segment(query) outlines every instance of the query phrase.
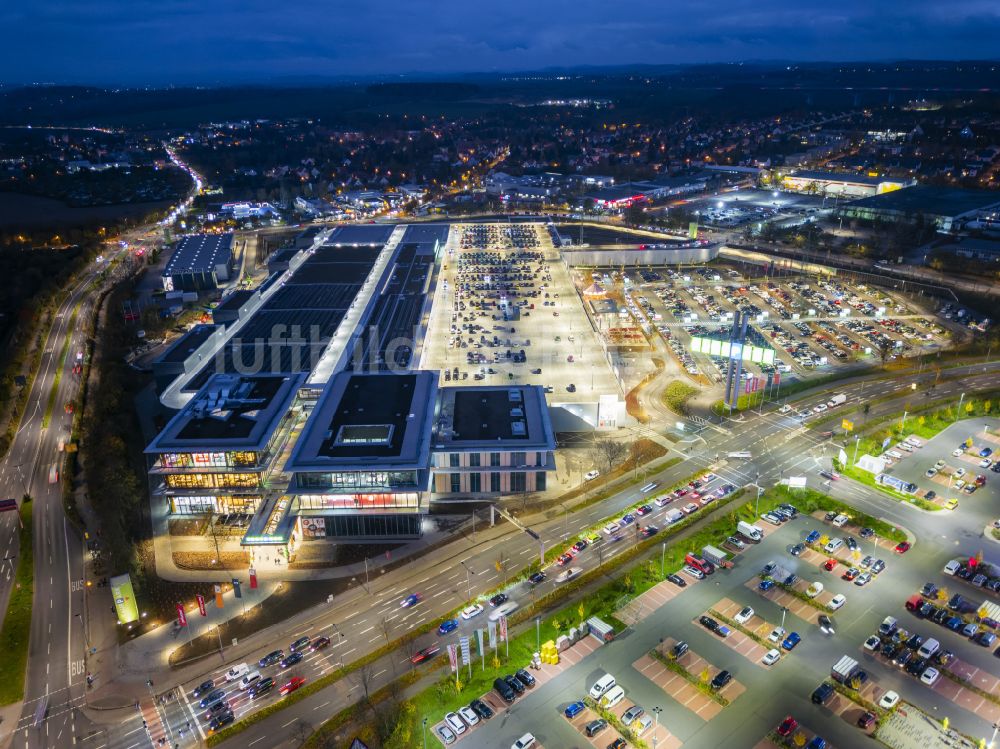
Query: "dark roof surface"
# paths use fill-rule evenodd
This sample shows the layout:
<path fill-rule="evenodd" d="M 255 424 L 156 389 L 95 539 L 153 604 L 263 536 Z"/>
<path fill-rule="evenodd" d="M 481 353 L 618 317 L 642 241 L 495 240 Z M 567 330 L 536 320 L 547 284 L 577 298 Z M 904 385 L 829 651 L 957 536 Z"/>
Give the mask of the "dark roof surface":
<path fill-rule="evenodd" d="M 523 401 L 511 402 L 508 395 L 508 390 L 496 390 L 471 391 L 465 390 L 456 392 L 452 425 L 455 433 L 451 438 L 452 442 L 493 440 L 502 439 L 528 439 L 528 433 L 516 435 L 512 432 L 511 425 L 513 420 L 510 413 L 512 408 L 519 407 L 523 409 Z"/>
<path fill-rule="evenodd" d="M 240 439 L 248 437 L 259 422 L 257 415 L 269 405 L 285 380 L 283 376 L 258 377 L 248 381 L 253 384 L 241 402 L 224 402 L 221 416 L 206 415 L 200 418 L 189 418 L 187 422 L 177 433 L 176 438 L 181 440 L 230 439 Z"/>
<path fill-rule="evenodd" d="M 188 273 L 205 273 L 214 271 L 217 265 L 228 262 L 231 256 L 233 235 L 228 232 L 223 234 L 202 234 L 186 237 L 179 242 L 173 251 L 166 265 L 162 275 L 166 277 Z"/>
<path fill-rule="evenodd" d="M 175 341 L 157 360 L 164 362 L 180 362 L 185 360 L 211 337 L 218 326 L 207 324 L 199 324 L 190 329 Z"/>
<path fill-rule="evenodd" d="M 331 457 L 395 456 L 399 454 L 412 405 L 416 376 L 409 374 L 376 376 L 351 376 L 330 422 L 327 435 L 320 445 L 319 454 Z M 335 443 L 342 427 L 351 426 L 371 426 L 388 425 L 392 427 L 389 444 L 364 444 L 348 445 Z"/>
<path fill-rule="evenodd" d="M 943 216 L 958 216 L 978 210 L 983 210 L 1000 205 L 1000 192 L 995 191 L 963 189 L 929 185 L 917 185 L 911 187 L 872 196 L 848 203 L 850 207 L 866 208 L 898 212 L 908 214 L 923 214 Z"/>

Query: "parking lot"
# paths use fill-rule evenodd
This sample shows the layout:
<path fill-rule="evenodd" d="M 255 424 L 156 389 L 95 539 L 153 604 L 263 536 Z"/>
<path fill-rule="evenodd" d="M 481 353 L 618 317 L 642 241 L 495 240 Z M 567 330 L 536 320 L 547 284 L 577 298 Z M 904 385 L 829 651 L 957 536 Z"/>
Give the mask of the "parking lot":
<path fill-rule="evenodd" d="M 925 497 L 928 492 L 934 492 L 934 501 L 945 506 L 951 498 L 957 500 L 956 512 L 961 513 L 964 505 L 973 504 L 979 508 L 992 508 L 991 513 L 1000 517 L 1000 470 L 994 471 L 997 456 L 993 452 L 1000 452 L 1000 418 L 981 418 L 959 422 L 947 428 L 930 440 L 918 440 L 924 446 L 907 452 L 896 445 L 892 446 L 882 455 L 893 463 L 885 470 L 893 476 L 916 485 L 916 496 Z"/>
<path fill-rule="evenodd" d="M 745 376 L 765 378 L 774 371 L 801 379 L 847 367 L 880 362 L 885 349 L 887 359 L 942 350 L 949 345 L 953 324 L 885 290 L 832 278 L 818 281 L 814 278 L 745 280 L 735 269 L 716 263 L 709 266 L 686 268 L 650 268 L 602 275 L 605 284 L 620 284 L 629 302 L 627 306 L 637 327 L 656 332 L 663 338 L 682 367 L 694 378 L 704 375 L 710 381 L 721 382 L 725 371 L 724 359 L 689 350 L 691 336 L 727 332 L 736 311 L 748 316 L 776 353 L 774 365 L 747 363 Z"/>
<path fill-rule="evenodd" d="M 856 747 L 865 730 L 855 725 L 865 711 L 855 702 L 837 693 L 821 706 L 810 704 L 810 695 L 820 682 L 829 680 L 831 666 L 846 654 L 855 658 L 868 675 L 859 687 L 862 698 L 878 702 L 889 690 L 933 716 L 949 716 L 955 728 L 976 734 L 988 730 L 989 722 L 1000 717 L 1000 705 L 946 678 L 929 687 L 913 674 L 860 646 L 888 613 L 904 621 L 903 601 L 926 579 L 957 585 L 940 572 L 949 550 L 926 547 L 918 540 L 913 551 L 900 555 L 891 543 L 871 536 L 851 522 L 837 528 L 822 515 L 800 516 L 777 527 L 759 523 L 767 532 L 763 541 L 733 554 L 733 567 L 681 588 L 666 580 L 627 605 L 628 635 L 597 649 L 515 704 L 511 714 L 517 725 L 483 727 L 482 739 L 504 747 L 522 730 L 530 730 L 542 743 L 555 746 L 593 745 L 570 720 L 553 720 L 573 700 L 582 699 L 596 679 L 609 672 L 626 693 L 619 707 L 663 708 L 658 720 L 675 742 L 692 747 L 735 747 L 770 746 L 765 737 L 789 714 L 794 715 L 807 739 L 821 734 L 831 746 Z M 1000 666 L 990 653 L 957 633 L 948 631 L 936 635 L 957 657 L 952 666 L 981 690 L 1000 691 Z M 709 697 L 651 653 L 667 653 L 682 639 L 690 648 L 677 662 L 700 680 L 727 669 L 733 677 L 722 693 L 730 702 L 726 706 Z M 800 578 L 792 587 L 802 593 L 811 583 L 823 582 L 823 592 L 808 601 L 777 588 L 760 591 L 762 569 L 770 562 L 776 562 Z M 859 557 L 881 557 L 886 567 L 865 586 L 843 576 L 852 564 L 860 564 Z M 853 537 L 859 548 L 838 550 L 834 567 L 828 571 L 822 563 L 831 557 L 814 551 L 819 540 Z M 727 622 L 739 615 L 745 622 L 721 637 L 699 623 L 705 615 Z M 767 667 L 761 662 L 770 644 L 781 653 L 776 663 Z M 821 613 L 830 616 L 833 632 L 823 633 L 817 619 Z M 835 594 L 846 598 L 842 606 L 831 611 L 828 605 Z M 794 554 L 791 549 L 811 536 L 817 541 Z M 784 644 L 791 632 L 800 638 L 789 647 Z M 785 630 L 769 640 L 777 627 Z"/>
<path fill-rule="evenodd" d="M 454 226 L 443 252 L 441 272 L 436 287 L 421 367 L 441 370 L 441 383 L 502 385 L 511 383 L 544 385 L 548 390 L 550 402 L 596 402 L 602 394 L 622 395 L 567 272 L 546 231 L 536 224 L 478 224 Z"/>

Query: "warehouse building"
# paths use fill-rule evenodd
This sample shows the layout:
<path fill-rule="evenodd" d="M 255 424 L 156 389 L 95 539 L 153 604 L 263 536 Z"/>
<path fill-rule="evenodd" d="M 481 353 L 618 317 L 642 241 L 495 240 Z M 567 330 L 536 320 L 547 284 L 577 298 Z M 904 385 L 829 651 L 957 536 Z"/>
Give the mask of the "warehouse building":
<path fill-rule="evenodd" d="M 229 280 L 232 271 L 233 257 L 233 233 L 222 234 L 199 234 L 186 237 L 177 244 L 168 260 L 162 275 L 163 288 L 167 291 L 196 291 L 216 289 L 221 283 Z"/>
<path fill-rule="evenodd" d="M 785 189 L 800 192 L 805 192 L 819 195 L 847 197 L 866 197 L 894 191 L 912 185 L 913 181 L 905 181 L 886 177 L 839 173 L 825 170 L 797 170 L 782 177 L 782 184 Z"/>
<path fill-rule="evenodd" d="M 991 223 L 1000 218 L 1000 193 L 993 191 L 964 189 L 926 185 L 918 185 L 907 189 L 874 196 L 851 202 L 838 208 L 838 214 L 844 217 L 866 220 L 897 221 L 916 221 L 921 219 L 938 227 L 941 231 L 950 232 L 968 223 L 978 222 Z"/>

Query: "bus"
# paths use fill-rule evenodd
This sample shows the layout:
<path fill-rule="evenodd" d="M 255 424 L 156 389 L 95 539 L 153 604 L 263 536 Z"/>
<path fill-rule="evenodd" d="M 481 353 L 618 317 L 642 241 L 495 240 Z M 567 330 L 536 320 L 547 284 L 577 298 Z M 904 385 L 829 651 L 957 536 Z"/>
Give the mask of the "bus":
<path fill-rule="evenodd" d="M 748 460 L 752 459 L 752 453 L 748 451 L 739 451 L 735 452 L 731 452 L 727 453 L 727 458 L 731 459 L 735 459 Z"/>

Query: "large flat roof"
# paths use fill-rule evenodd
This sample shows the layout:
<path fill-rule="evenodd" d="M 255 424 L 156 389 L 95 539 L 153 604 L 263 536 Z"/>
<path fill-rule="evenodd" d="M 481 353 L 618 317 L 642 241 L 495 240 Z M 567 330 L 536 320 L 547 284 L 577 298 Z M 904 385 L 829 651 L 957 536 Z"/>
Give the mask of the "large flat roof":
<path fill-rule="evenodd" d="M 221 374 L 213 376 L 182 410 L 176 414 L 145 450 L 146 453 L 219 451 L 238 450 L 261 450 L 266 446 L 277 423 L 288 409 L 304 375 L 235 375 Z"/>
<path fill-rule="evenodd" d="M 310 416 L 284 469 L 288 471 L 304 471 L 424 468 L 429 466 L 429 441 L 433 402 L 437 385 L 437 372 L 422 371 L 400 374 L 366 374 L 344 371 L 331 379 Z"/>
<path fill-rule="evenodd" d="M 914 215 L 923 214 L 934 216 L 944 216 L 954 218 L 978 211 L 1000 208 L 1000 192 L 994 191 L 965 189 L 928 185 L 916 185 L 911 187 L 864 198 L 850 203 L 844 207 L 878 210 Z"/>
<path fill-rule="evenodd" d="M 217 265 L 229 262 L 232 250 L 233 233 L 201 234 L 185 237 L 176 246 L 167 262 L 162 275 L 168 277 L 190 273 L 208 273 L 214 271 Z"/>
<path fill-rule="evenodd" d="M 434 432 L 434 448 L 442 450 L 555 450 L 555 442 L 543 389 L 539 386 L 470 386 L 443 388 L 439 391 L 437 413 Z"/>
<path fill-rule="evenodd" d="M 274 274 L 265 286 L 280 285 L 271 292 L 266 301 L 246 320 L 220 353 L 215 356 L 184 386 L 186 391 L 199 390 L 214 372 L 308 372 L 316 365 L 357 296 L 382 250 L 382 245 L 330 245 L 325 243 L 312 251 L 309 257 L 282 281 L 282 274 Z M 385 226 L 375 226 L 382 234 Z"/>
<path fill-rule="evenodd" d="M 212 324 L 199 324 L 194 326 L 177 339 L 161 354 L 157 357 L 156 362 L 168 362 L 175 363 L 184 361 L 206 342 L 216 331 L 218 327 Z"/>
<path fill-rule="evenodd" d="M 785 176 L 790 178 L 821 181 L 838 182 L 856 184 L 862 184 L 875 187 L 884 182 L 898 181 L 887 178 L 848 173 L 841 173 L 825 170 L 796 170 Z"/>

